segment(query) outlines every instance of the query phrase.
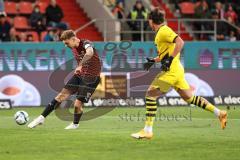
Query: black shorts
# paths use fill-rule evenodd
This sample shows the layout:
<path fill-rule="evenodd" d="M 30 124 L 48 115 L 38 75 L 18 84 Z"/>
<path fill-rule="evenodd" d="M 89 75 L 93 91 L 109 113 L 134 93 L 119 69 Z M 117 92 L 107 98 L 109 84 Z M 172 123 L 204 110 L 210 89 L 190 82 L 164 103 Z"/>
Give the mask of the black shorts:
<path fill-rule="evenodd" d="M 100 82 L 100 77 L 98 76 L 94 77 L 84 76 L 75 75 L 75 73 L 72 78 L 68 81 L 64 88 L 70 90 L 72 94 L 77 94 L 77 99 L 84 103 L 87 103 L 94 92 L 96 88 Z"/>

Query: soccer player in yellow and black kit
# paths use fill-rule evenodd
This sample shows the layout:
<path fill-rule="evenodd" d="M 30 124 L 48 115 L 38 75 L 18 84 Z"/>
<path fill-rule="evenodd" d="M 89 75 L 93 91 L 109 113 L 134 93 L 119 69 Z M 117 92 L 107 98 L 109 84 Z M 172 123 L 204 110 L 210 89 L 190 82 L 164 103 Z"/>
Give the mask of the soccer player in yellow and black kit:
<path fill-rule="evenodd" d="M 156 9 L 149 14 L 149 24 L 156 33 L 155 40 L 155 45 L 157 46 L 158 54 L 157 58 L 147 58 L 147 63 L 144 64 L 144 69 L 147 70 L 155 63 L 159 62 L 162 64 L 161 68 L 161 72 L 155 77 L 147 91 L 146 96 L 146 116 L 145 127 L 140 131 L 131 135 L 134 138 L 138 139 L 145 138 L 149 139 L 153 137 L 152 129 L 157 110 L 157 106 L 156 99 L 160 96 L 168 92 L 170 88 L 174 88 L 185 101 L 189 104 L 193 104 L 197 106 L 213 113 L 219 118 L 222 130 L 226 127 L 227 119 L 227 112 L 219 109 L 202 97 L 193 95 L 193 93 L 184 77 L 184 69 L 180 61 L 180 52 L 184 45 L 184 41 L 169 27 L 165 23 L 165 16 L 164 12 L 158 9 Z"/>

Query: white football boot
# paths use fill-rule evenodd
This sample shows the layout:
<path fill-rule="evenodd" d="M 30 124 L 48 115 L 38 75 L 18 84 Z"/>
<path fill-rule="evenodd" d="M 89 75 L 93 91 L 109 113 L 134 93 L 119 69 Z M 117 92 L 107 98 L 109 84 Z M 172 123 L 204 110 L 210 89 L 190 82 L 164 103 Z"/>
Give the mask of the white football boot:
<path fill-rule="evenodd" d="M 45 117 L 41 115 L 39 116 L 35 119 L 29 124 L 28 123 L 28 128 L 35 128 L 35 127 L 44 123 Z"/>
<path fill-rule="evenodd" d="M 65 128 L 67 130 L 73 129 L 77 129 L 79 126 L 79 124 L 76 124 L 72 123 Z"/>

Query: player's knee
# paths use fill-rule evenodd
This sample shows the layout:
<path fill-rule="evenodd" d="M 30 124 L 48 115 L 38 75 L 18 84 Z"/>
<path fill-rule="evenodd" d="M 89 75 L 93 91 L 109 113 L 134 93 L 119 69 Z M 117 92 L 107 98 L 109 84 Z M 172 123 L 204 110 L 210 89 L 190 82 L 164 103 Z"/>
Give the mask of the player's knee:
<path fill-rule="evenodd" d="M 190 101 L 189 100 L 193 97 L 189 95 L 185 95 L 187 96 L 181 96 L 181 97 L 185 102 L 190 103 Z"/>
<path fill-rule="evenodd" d="M 157 99 L 158 96 L 154 96 L 154 94 L 150 93 L 147 92 L 145 96 L 145 98 L 152 97 L 150 98 Z"/>
<path fill-rule="evenodd" d="M 80 100 L 76 100 L 74 104 L 75 111 L 76 109 L 78 113 L 82 112 L 83 110 L 83 106 L 82 108 L 83 104 Z"/>
<path fill-rule="evenodd" d="M 83 102 L 77 99 L 76 98 L 74 105 L 75 106 L 82 107 L 83 103 Z"/>
<path fill-rule="evenodd" d="M 161 94 L 160 90 L 159 90 L 155 88 L 150 87 L 147 91 L 146 94 L 145 98 L 146 97 L 151 97 L 157 99 Z"/>
<path fill-rule="evenodd" d="M 66 91 L 68 90 L 63 89 L 55 98 L 58 102 L 61 102 L 65 100 L 70 96 L 70 92 Z"/>
<path fill-rule="evenodd" d="M 59 102 L 61 102 L 67 99 L 66 97 L 68 97 L 64 94 L 60 93 L 54 98 Z"/>
<path fill-rule="evenodd" d="M 190 92 L 183 92 L 185 93 L 181 93 L 180 95 L 183 100 L 189 103 L 189 101 L 192 97 L 194 95 Z"/>
<path fill-rule="evenodd" d="M 74 106 L 75 113 L 79 113 L 83 112 L 83 108 L 78 106 Z"/>

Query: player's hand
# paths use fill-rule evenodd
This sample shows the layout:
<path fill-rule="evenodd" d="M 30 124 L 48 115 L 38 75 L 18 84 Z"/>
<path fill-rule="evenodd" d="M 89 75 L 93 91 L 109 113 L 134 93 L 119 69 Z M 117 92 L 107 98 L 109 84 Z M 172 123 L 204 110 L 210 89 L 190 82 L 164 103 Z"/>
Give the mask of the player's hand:
<path fill-rule="evenodd" d="M 165 71 L 169 71 L 172 61 L 173 61 L 174 57 L 170 56 L 167 54 L 166 54 L 161 61 L 162 66 L 161 67 L 162 70 Z"/>
<path fill-rule="evenodd" d="M 79 66 L 75 69 L 74 74 L 80 74 L 82 70 L 82 66 Z"/>
<path fill-rule="evenodd" d="M 150 58 L 148 57 L 146 58 L 147 62 L 145 63 L 144 64 L 144 70 L 147 70 L 148 71 L 155 62 L 154 58 Z"/>

